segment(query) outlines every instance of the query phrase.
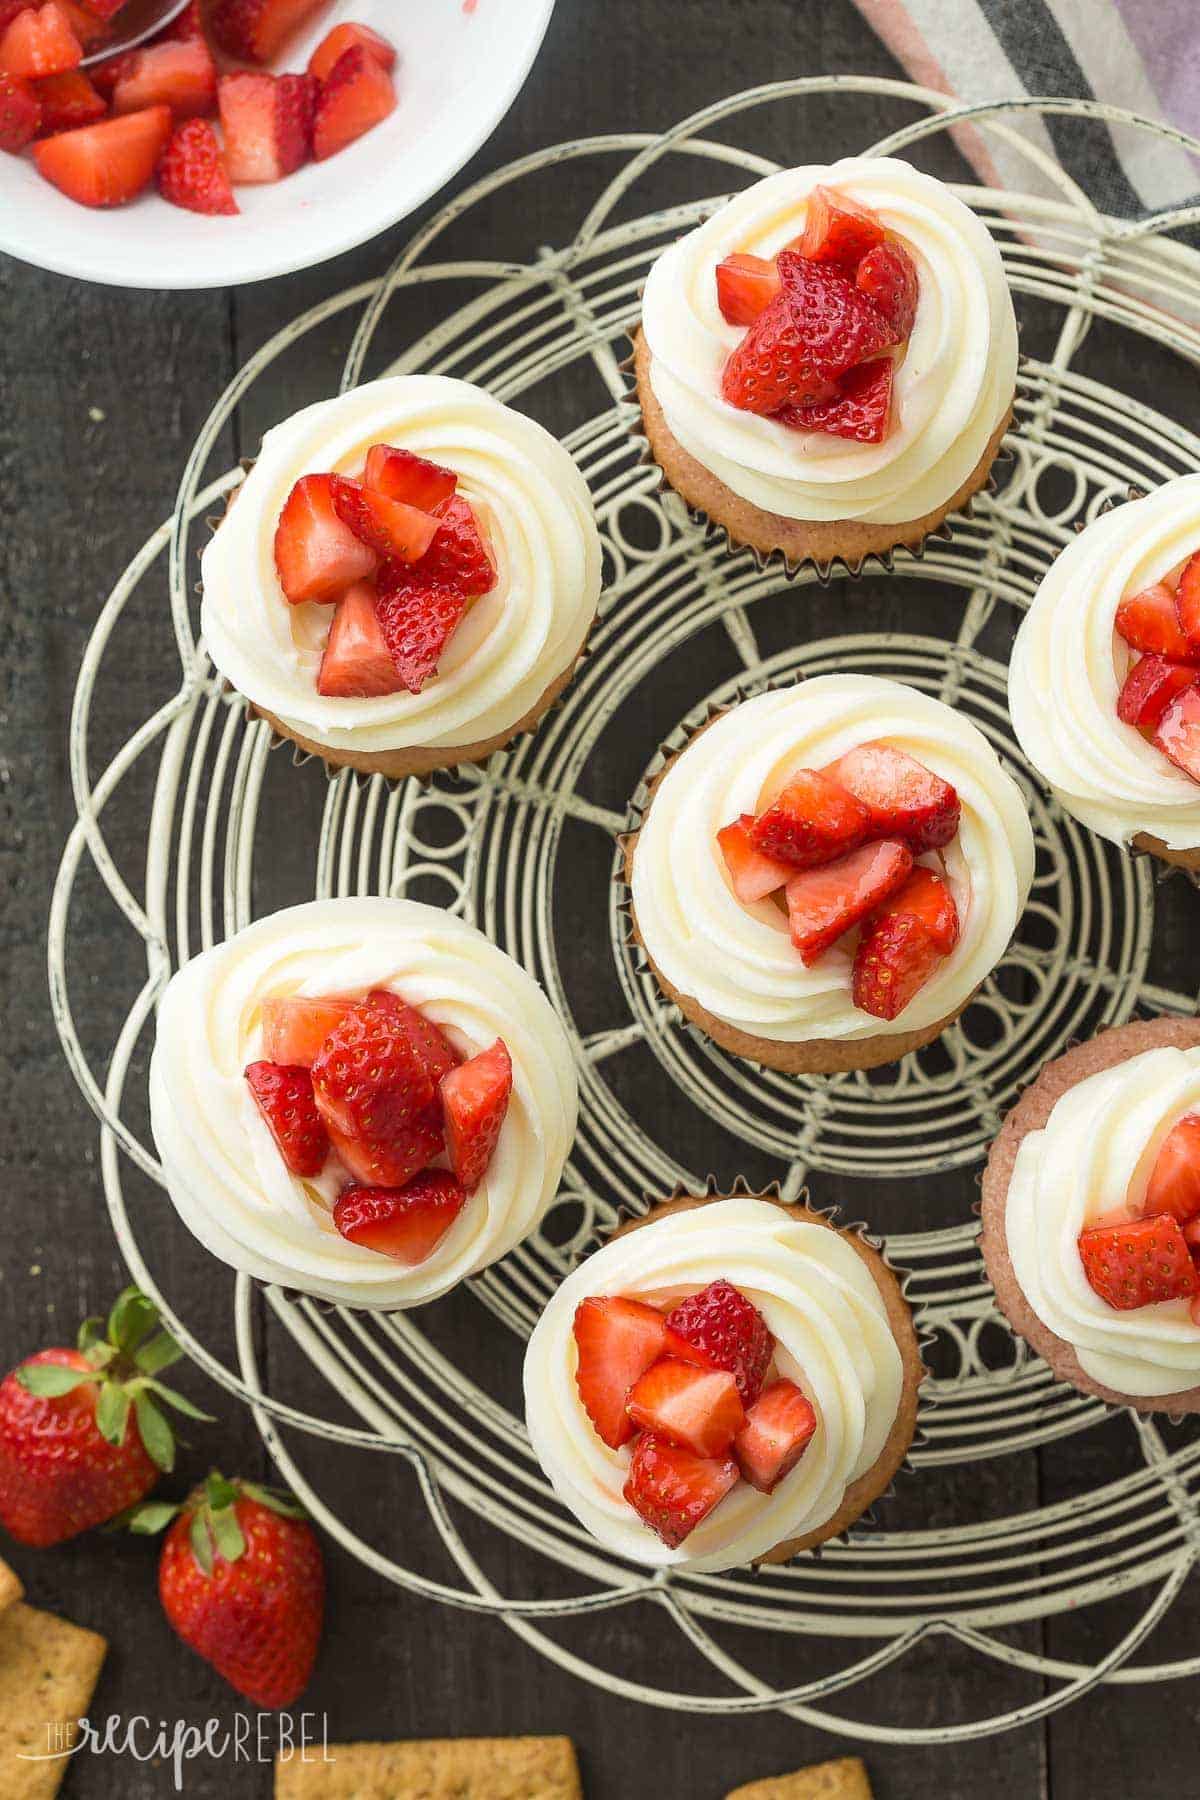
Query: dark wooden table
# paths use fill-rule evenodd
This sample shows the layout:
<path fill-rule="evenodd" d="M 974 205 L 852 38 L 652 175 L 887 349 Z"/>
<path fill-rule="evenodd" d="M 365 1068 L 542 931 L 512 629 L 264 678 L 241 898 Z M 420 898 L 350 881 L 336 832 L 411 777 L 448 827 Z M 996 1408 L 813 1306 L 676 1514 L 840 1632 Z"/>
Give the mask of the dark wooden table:
<path fill-rule="evenodd" d="M 238 292 L 155 295 L 86 287 L 9 262 L 1 265 L 0 446 L 3 727 L 0 919 L 8 994 L 0 1062 L 4 1078 L 0 1363 L 72 1333 L 78 1317 L 105 1305 L 124 1280 L 98 1181 L 96 1127 L 65 1069 L 47 1006 L 44 954 L 48 893 L 72 819 L 65 732 L 79 658 L 111 581 L 171 505 L 184 456 L 215 397 L 250 352 L 311 302 L 382 270 L 412 227 L 405 226 L 337 263 Z M 772 1715 L 732 1722 L 635 1707 L 559 1671 L 495 1622 L 408 1598 L 331 1545 L 328 1635 L 307 1701 L 336 1738 L 565 1731 L 578 1743 L 591 1800 L 691 1795 L 714 1800 L 736 1783 L 839 1753 L 842 1742 Z M 595 131 L 656 128 L 723 94 L 790 72 L 899 73 L 846 0 L 768 0 L 611 8 L 560 0 L 541 57 L 510 115 L 460 181 L 542 146 Z M 1196 1686 L 1101 1691 L 1037 1728 L 953 1748 L 870 1748 L 866 1754 L 879 1800 L 929 1794 L 952 1800 L 1131 1800 L 1199 1793 Z M 104 1632 L 112 1646 L 94 1712 L 196 1721 L 233 1717 L 232 1692 L 173 1639 L 158 1610 L 151 1545 L 92 1536 L 48 1554 L 2 1545 L 34 1600 Z M 1127 1442 L 1107 1426 L 1041 1451 L 931 1474 L 905 1487 L 887 1517 L 897 1523 L 1015 1513 L 1116 1474 Z M 869 1717 L 930 1724 L 997 1712 L 1038 1697 L 1040 1682 L 936 1642 L 868 1690 Z M 86 889 L 75 919 L 76 1019 L 87 1053 L 101 1061 L 132 990 L 127 935 L 99 892 Z M 147 1188 L 141 1233 L 161 1283 L 214 1353 L 233 1362 L 229 1288 Z M 420 1529 L 412 1485 L 389 1467 L 308 1443 L 297 1450 L 319 1490 L 373 1542 Z M 94 770 L 163 696 L 162 588 L 149 584 L 119 642 L 125 677 L 95 724 Z M 179 1485 L 210 1465 L 265 1476 L 270 1468 L 248 1413 L 195 1372 L 184 1381 L 220 1418 L 191 1430 Z M 597 1662 L 685 1689 L 703 1677 L 680 1640 L 648 1668 L 635 1613 L 603 1614 L 588 1642 Z M 347 325 L 308 370 L 303 395 L 267 378 L 222 444 L 227 461 L 253 448 L 263 427 L 334 383 Z M 871 1216 L 903 1230 L 958 1219 L 975 1192 L 966 1176 L 952 1184 L 881 1184 Z M 1154 975 L 1173 987 L 1196 987 L 1195 893 L 1174 883 L 1159 904 Z M 1097 332 L 1088 352 L 1108 378 L 1171 410 L 1179 366 Z M 817 160 L 855 147 L 823 102 L 773 120 L 764 145 L 784 161 Z M 946 597 L 906 582 L 901 613 L 894 585 L 875 578 L 856 590 L 862 629 L 887 629 L 903 619 L 947 630 Z M 68 1793 L 133 1800 L 171 1791 L 165 1767 L 108 1758 L 73 1767 Z M 570 164 L 540 187 L 530 228 L 551 245 L 569 232 L 596 190 L 596 170 Z M 1094 1657 L 1102 1638 L 1088 1615 L 1021 1629 L 1020 1643 L 1066 1657 Z M 267 1795 L 268 1769 L 200 1760 L 187 1770 L 187 1793 Z M 543 1572 L 519 1547 L 492 1544 L 487 1569 L 508 1593 L 536 1593 Z M 1154 1646 L 1163 1657 L 1194 1651 L 1200 1629 L 1196 1597 L 1180 1602 Z M 469 1302 L 447 1312 L 449 1338 L 470 1354 L 487 1322 Z M 320 772 L 293 781 L 288 802 L 310 827 L 320 808 Z M 272 875 L 303 898 L 310 865 L 290 866 L 286 833 Z M 902 115 L 864 98 L 859 139 L 867 142 Z M 813 631 L 841 628 L 837 587 L 814 600 Z M 112 846 L 135 879 L 142 836 L 130 827 Z M 822 1194 L 866 1205 L 854 1184 L 829 1181 Z M 304 1402 L 303 1375 L 288 1394 Z"/>

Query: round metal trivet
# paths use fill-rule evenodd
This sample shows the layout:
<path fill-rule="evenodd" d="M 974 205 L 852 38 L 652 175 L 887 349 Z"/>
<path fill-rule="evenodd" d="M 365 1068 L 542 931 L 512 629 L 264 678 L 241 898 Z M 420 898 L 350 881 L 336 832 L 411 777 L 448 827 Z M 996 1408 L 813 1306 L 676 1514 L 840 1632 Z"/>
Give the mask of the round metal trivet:
<path fill-rule="evenodd" d="M 729 1714 L 774 1709 L 863 1740 L 948 1741 L 1028 1723 L 1103 1681 L 1149 1681 L 1196 1672 L 1200 1661 L 1132 1664 L 1200 1552 L 1200 1444 L 1125 1414 L 1108 1427 L 1131 1435 L 1132 1472 L 1068 1501 L 943 1529 L 868 1530 L 784 1568 L 719 1576 L 649 1575 L 612 1559 L 564 1512 L 531 1456 L 522 1421 L 490 1391 L 486 1375 L 449 1364 L 435 1342 L 436 1310 L 387 1316 L 330 1307 L 240 1278 L 233 1284 L 239 1369 L 215 1359 L 155 1277 L 126 1191 L 128 1164 L 159 1181 L 145 1126 L 144 1049 L 156 999 L 177 963 L 249 922 L 254 855 L 279 841 L 274 808 L 262 809 L 270 736 L 216 676 L 193 629 L 195 553 L 239 470 L 212 471 L 223 428 L 259 375 L 344 311 L 359 314 L 342 385 L 363 380 L 396 297 L 438 281 L 473 290 L 393 365 L 465 376 L 538 415 L 544 384 L 569 368 L 572 413 L 562 435 L 590 483 L 606 553 L 607 587 L 587 658 L 543 726 L 482 768 L 395 787 L 342 774 L 330 782 L 312 852 L 309 894 L 410 893 L 470 916 L 544 983 L 571 1035 L 582 1092 L 581 1126 L 559 1199 L 536 1236 L 469 1286 L 514 1352 L 564 1272 L 631 1204 L 710 1174 L 690 1161 L 695 1142 L 718 1144 L 717 1182 L 733 1180 L 749 1152 L 789 1196 L 827 1176 L 858 1178 L 871 1222 L 872 1177 L 956 1178 L 963 1222 L 947 1230 L 887 1237 L 927 1336 L 932 1366 L 906 1495 L 919 1503 L 921 1472 L 1022 1451 L 1102 1422 L 1104 1407 L 1056 1383 L 996 1315 L 977 1253 L 972 1170 L 1020 1088 L 1069 1042 L 1142 1011 L 1193 1013 L 1196 997 L 1154 984 L 1148 973 L 1156 883 L 1149 862 L 1119 855 L 1047 803 L 1016 748 L 1005 706 L 1003 648 L 1049 563 L 1081 524 L 1128 493 L 1200 467 L 1200 439 L 1071 366 L 1095 318 L 1200 362 L 1200 258 L 1159 234 L 1200 217 L 1198 208 L 1132 224 L 1102 217 L 1077 185 L 1010 129 L 1021 111 L 1093 116 L 1200 145 L 1116 110 L 1056 99 L 959 109 L 921 88 L 862 77 L 778 83 L 709 108 L 664 135 L 599 138 L 541 153 L 481 181 L 424 228 L 383 278 L 322 303 L 263 346 L 214 407 L 187 464 L 175 513 L 149 540 L 109 596 L 84 658 L 71 723 L 71 768 L 78 814 L 52 900 L 49 953 L 54 1012 L 69 1064 L 99 1119 L 103 1182 L 122 1251 L 201 1367 L 250 1403 L 274 1457 L 325 1528 L 384 1577 L 428 1598 L 497 1616 L 545 1654 L 609 1691 L 672 1708 Z M 1034 302 L 1055 321 L 1051 353 L 1022 363 L 1014 424 L 992 488 L 918 559 L 897 553 L 892 579 L 941 584 L 956 594 L 953 637 L 843 635 L 770 647 L 768 626 L 788 607 L 786 638 L 807 640 L 806 591 L 824 572 L 783 573 L 708 536 L 647 465 L 623 362 L 645 272 L 660 249 L 736 187 L 774 165 L 710 135 L 759 105 L 831 93 L 883 95 L 917 104 L 923 116 L 873 148 L 894 154 L 964 121 L 1018 143 L 1055 199 L 958 188 L 996 235 L 1020 312 Z M 869 1077 L 787 1078 L 748 1067 L 687 1028 L 663 1001 L 630 940 L 618 851 L 656 757 L 736 696 L 836 668 L 888 673 L 951 702 L 984 730 L 1024 788 L 1038 841 L 1036 885 L 1012 949 L 941 1043 Z M 934 1726 L 843 1715 L 836 1699 L 939 1632 L 1038 1681 L 1039 1698 L 989 1717 Z M 556 166 L 575 156 L 615 156 L 619 165 L 571 242 L 525 262 L 435 261 L 431 249 L 449 228 L 521 182 L 554 182 Z M 425 1507 L 453 1569 L 445 1580 L 382 1553 L 331 1512 L 279 1429 L 384 1456 L 400 1509 Z M 179 668 L 165 700 L 92 780 L 88 736 L 121 676 L 109 642 L 145 582 L 160 583 L 166 567 Z M 145 981 L 124 1018 L 114 1018 L 102 1075 L 85 1057 L 70 1001 L 85 979 L 72 904 L 88 861 L 145 949 Z M 667 1692 L 588 1655 L 588 1620 L 626 1605 L 681 1631 L 711 1669 L 696 1691 Z M 1133 1594 L 1088 1664 L 1049 1657 L 1006 1628 Z M 670 158 L 710 168 L 715 194 L 627 220 L 626 196 L 648 169 Z M 262 1307 L 328 1383 L 328 1409 L 296 1406 L 262 1362 Z M 479 1521 L 546 1559 L 535 1599 L 498 1591 L 471 1539 Z M 149 843 L 144 888 L 136 893 L 107 849 L 104 813 L 139 807 Z M 756 1673 L 754 1646 L 797 1646 L 821 1671 L 802 1680 Z M 582 1018 L 574 972 L 589 956 L 609 971 L 610 1011 Z M 679 654 L 701 647 L 709 677 L 666 717 L 660 694 L 681 691 Z M 596 870 L 584 914 L 562 917 L 566 864 Z M 291 780 L 322 781 L 317 764 Z"/>

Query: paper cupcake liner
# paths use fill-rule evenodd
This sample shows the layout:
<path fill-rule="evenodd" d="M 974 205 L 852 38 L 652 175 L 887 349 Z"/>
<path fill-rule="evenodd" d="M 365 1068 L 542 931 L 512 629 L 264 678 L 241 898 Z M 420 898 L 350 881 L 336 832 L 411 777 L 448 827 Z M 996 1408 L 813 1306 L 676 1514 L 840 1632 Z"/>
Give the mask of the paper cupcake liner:
<path fill-rule="evenodd" d="M 642 414 L 635 381 L 633 337 L 630 331 L 624 333 L 631 347 L 627 355 L 617 360 L 617 368 L 626 381 L 626 397 L 635 409 L 637 422 L 630 434 L 642 445 L 637 464 L 658 469 L 661 477 L 655 495 L 670 493 L 679 501 L 694 524 L 705 527 L 705 543 L 724 542 L 726 553 L 748 555 L 760 573 L 779 571 L 789 583 L 809 574 L 821 588 L 827 587 L 835 580 L 860 578 L 864 572 L 894 573 L 898 557 L 922 562 L 930 546 L 954 539 L 952 520 L 972 519 L 976 501 L 981 493 L 993 494 L 999 490 L 994 473 L 997 464 L 1014 461 L 1014 453 L 1002 442 L 992 460 L 986 480 L 961 506 L 948 512 L 939 524 L 923 535 L 915 547 L 900 543 L 882 551 L 866 551 L 856 562 L 838 554 L 824 562 L 814 556 L 790 560 L 781 548 L 767 551 L 732 536 L 728 528 L 713 520 L 706 512 L 691 505 L 668 480 L 653 454 L 646 432 L 641 428 Z"/>
<path fill-rule="evenodd" d="M 644 1220 L 653 1207 L 683 1198 L 706 1202 L 730 1198 L 756 1198 L 785 1204 L 800 1204 L 842 1233 L 856 1235 L 865 1246 L 879 1256 L 896 1281 L 913 1318 L 921 1364 L 918 1389 L 930 1379 L 932 1372 L 922 1354 L 931 1347 L 937 1334 L 916 1325 L 916 1311 L 908 1296 L 914 1273 L 891 1258 L 885 1243 L 865 1221 L 842 1221 L 842 1209 L 835 1204 L 820 1206 L 811 1203 L 806 1185 L 791 1201 L 785 1200 L 779 1181 L 755 1185 L 739 1174 L 730 1182 L 721 1182 L 710 1173 L 699 1193 L 694 1184 L 678 1183 L 668 1194 L 643 1194 L 640 1208 L 635 1202 L 621 1202 L 613 1226 L 597 1229 L 593 1244 L 576 1252 L 568 1266 L 568 1274 L 586 1263 L 625 1226 Z M 878 1524 L 877 1508 L 894 1497 L 900 1478 L 913 1478 L 920 1473 L 911 1460 L 913 1450 L 921 1448 L 928 1440 L 921 1423 L 922 1413 L 936 1402 L 924 1399 L 919 1406 L 916 1428 L 904 1456 L 885 1489 L 843 1531 L 795 1555 L 820 1557 L 824 1549 L 837 1545 L 848 1547 L 853 1533 L 861 1527 L 875 1528 Z M 754 1562 L 739 1566 L 742 1572 L 760 1575 L 789 1565 Z"/>

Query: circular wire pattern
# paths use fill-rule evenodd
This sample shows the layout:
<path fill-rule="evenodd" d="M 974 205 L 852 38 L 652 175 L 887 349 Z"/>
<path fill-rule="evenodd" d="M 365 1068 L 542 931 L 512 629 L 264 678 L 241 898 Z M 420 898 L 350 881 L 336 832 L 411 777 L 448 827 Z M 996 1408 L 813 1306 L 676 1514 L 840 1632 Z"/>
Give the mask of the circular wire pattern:
<path fill-rule="evenodd" d="M 230 383 L 192 448 L 174 514 L 147 542 L 109 595 L 82 662 L 70 732 L 76 820 L 56 883 L 48 935 L 52 1005 L 68 1062 L 101 1123 L 102 1179 L 123 1255 L 198 1364 L 250 1404 L 272 1455 L 323 1526 L 386 1579 L 453 1606 L 495 1614 L 557 1663 L 624 1696 L 687 1710 L 733 1714 L 777 1708 L 809 1723 L 879 1741 L 951 1741 L 1031 1722 L 1103 1681 L 1149 1681 L 1198 1671 L 1200 1660 L 1156 1665 L 1129 1661 L 1169 1607 L 1200 1549 L 1200 1441 L 1170 1449 L 1157 1423 L 1122 1415 L 1139 1453 L 1133 1473 L 1064 1503 L 945 1529 L 861 1532 L 783 1568 L 702 1576 L 633 1571 L 596 1546 L 558 1502 L 531 1454 L 522 1420 L 438 1351 L 419 1314 L 362 1314 L 235 1278 L 238 1369 L 226 1368 L 190 1330 L 148 1268 L 123 1188 L 123 1159 L 160 1181 L 158 1162 L 129 1120 L 143 1112 L 131 1073 L 136 1048 L 174 966 L 250 921 L 253 858 L 271 839 L 259 807 L 271 737 L 215 673 L 193 631 L 189 573 L 207 518 L 240 477 L 210 470 L 219 434 L 257 376 L 341 312 L 360 312 L 342 383 L 357 384 L 389 304 L 415 284 L 469 281 L 478 291 L 402 354 L 392 370 L 458 374 L 513 402 L 565 368 L 573 371 L 574 424 L 562 436 L 590 483 L 608 564 L 600 616 L 574 683 L 540 728 L 481 767 L 394 786 L 342 773 L 330 780 L 313 862 L 315 895 L 412 893 L 471 917 L 543 983 L 571 1035 L 581 1087 L 580 1130 L 559 1198 L 538 1234 L 470 1284 L 479 1302 L 521 1341 L 571 1264 L 641 1198 L 706 1181 L 686 1160 L 687 1133 L 657 1133 L 628 1097 L 657 1083 L 772 1167 L 787 1198 L 815 1175 L 929 1177 L 975 1165 L 1018 1092 L 1064 1045 L 1135 1012 L 1195 1011 L 1195 999 L 1148 979 L 1155 885 L 1148 861 L 1121 856 L 1046 801 L 1014 742 L 1005 702 L 1005 669 L 985 649 L 993 615 L 1026 606 L 1055 554 L 1081 524 L 1128 493 L 1200 467 L 1196 436 L 1070 367 L 1093 319 L 1104 318 L 1199 362 L 1200 259 L 1159 233 L 1200 218 L 1199 208 L 1132 223 L 1102 217 L 1072 180 L 1011 129 L 1023 110 L 1106 118 L 1196 145 L 1178 133 L 1090 103 L 1044 100 L 959 109 L 927 90 L 865 78 L 811 78 L 736 95 L 661 135 L 600 138 L 538 154 L 483 180 L 426 225 L 383 278 L 327 300 L 270 340 Z M 1018 143 L 1054 199 L 957 188 L 996 236 L 1016 299 L 1050 303 L 1058 335 L 1052 356 L 1022 362 L 1013 428 L 991 489 L 922 553 L 886 559 L 896 578 L 945 584 L 960 595 L 954 638 L 847 635 L 763 650 L 759 603 L 786 586 L 780 566 L 730 549 L 668 493 L 647 461 L 622 359 L 647 268 L 662 246 L 713 208 L 714 197 L 624 220 L 629 191 L 662 158 L 686 156 L 753 179 L 775 165 L 704 134 L 756 106 L 833 90 L 916 102 L 923 115 L 869 151 L 894 154 L 965 121 Z M 964 710 L 996 746 L 1028 798 L 1039 856 L 1033 894 L 1011 950 L 941 1042 L 882 1072 L 796 1079 L 753 1069 L 694 1032 L 660 996 L 630 936 L 619 846 L 646 792 L 601 793 L 593 771 L 620 767 L 624 726 L 678 651 L 701 641 L 724 648 L 722 670 L 667 732 L 666 751 L 737 696 L 833 669 L 891 674 Z M 913 1470 L 1020 1452 L 1101 1422 L 1105 1408 L 1055 1381 L 995 1313 L 970 1221 L 943 1231 L 889 1236 L 937 1371 L 926 1387 Z M 930 1727 L 841 1717 L 832 1702 L 933 1632 L 1044 1681 L 1040 1699 L 990 1717 Z M 571 243 L 526 263 L 434 261 L 431 246 L 470 207 L 585 154 L 621 159 Z M 457 1578 L 440 1581 L 385 1555 L 330 1511 L 279 1429 L 397 1458 L 408 1505 L 418 1488 Z M 103 1079 L 87 1063 L 72 1015 L 70 908 L 86 857 L 145 949 L 146 981 L 114 1033 Z M 104 658 L 126 605 L 167 564 L 180 685 L 92 781 L 88 745 L 92 706 L 120 671 Z M 710 1664 L 721 1691 L 669 1692 L 603 1668 L 541 1627 L 636 1603 L 658 1607 Z M 591 942 L 608 946 L 613 1016 L 577 1019 L 559 886 L 563 858 L 600 857 Z M 1017 1648 L 999 1629 L 1143 1589 L 1141 1611 L 1094 1663 L 1080 1665 Z M 463 1533 L 471 1518 L 494 1525 L 563 1571 L 565 1595 L 531 1600 L 498 1592 Z M 133 892 L 108 851 L 101 818 L 135 768 L 157 756 L 143 898 Z M 329 1415 L 305 1412 L 272 1393 L 259 1361 L 255 1328 L 264 1302 L 292 1345 L 329 1379 Z M 761 1676 L 719 1637 L 722 1625 L 843 1648 L 848 1661 L 792 1684 Z M 803 568 L 783 605 L 830 572 Z M 1156 298 L 1169 284 L 1183 316 L 1164 315 Z M 639 1059 L 637 1081 L 616 1079 L 627 1059 Z"/>

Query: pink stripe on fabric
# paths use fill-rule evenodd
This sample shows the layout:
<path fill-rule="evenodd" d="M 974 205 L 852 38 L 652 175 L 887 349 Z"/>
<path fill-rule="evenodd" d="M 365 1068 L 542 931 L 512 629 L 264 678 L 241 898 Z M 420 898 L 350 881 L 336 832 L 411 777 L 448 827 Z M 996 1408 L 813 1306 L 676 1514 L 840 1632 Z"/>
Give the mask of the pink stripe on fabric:
<path fill-rule="evenodd" d="M 1117 10 L 1140 53 L 1150 81 L 1162 105 L 1164 115 L 1172 123 L 1200 137 L 1200 16 L 1191 0 L 1116 0 Z"/>
<path fill-rule="evenodd" d="M 914 81 L 954 98 L 958 97 L 918 26 L 900 0 L 854 0 L 858 9 L 883 43 Z M 951 136 L 984 182 L 993 188 L 1001 188 L 1004 184 L 980 131 L 970 124 L 952 128 Z"/>

